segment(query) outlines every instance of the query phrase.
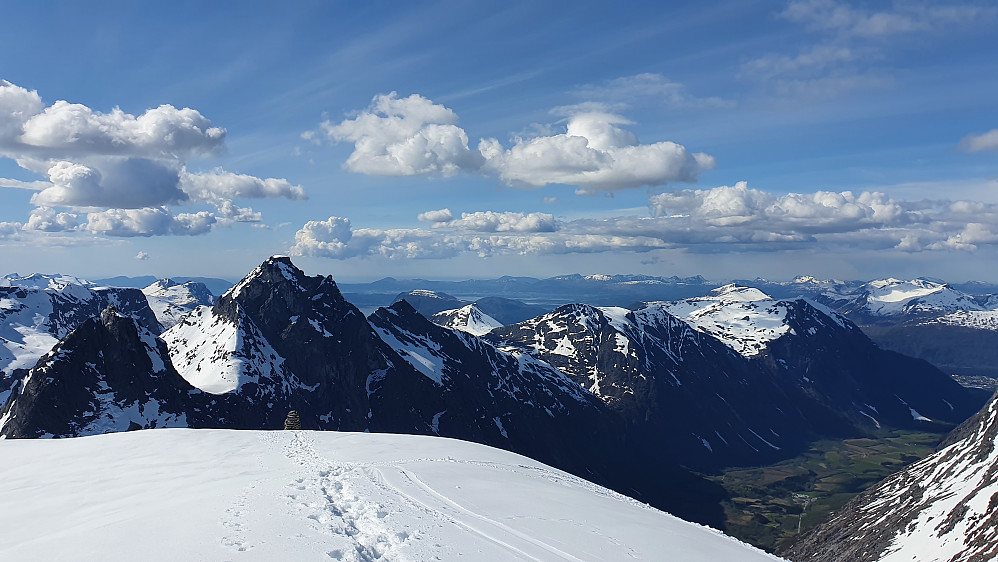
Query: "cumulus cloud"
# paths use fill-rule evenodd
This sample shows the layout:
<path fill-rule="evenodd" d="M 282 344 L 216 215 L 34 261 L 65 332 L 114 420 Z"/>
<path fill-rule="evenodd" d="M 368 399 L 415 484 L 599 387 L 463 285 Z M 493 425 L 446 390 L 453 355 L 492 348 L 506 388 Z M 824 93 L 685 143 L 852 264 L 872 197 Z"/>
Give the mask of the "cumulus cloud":
<path fill-rule="evenodd" d="M 292 253 L 342 259 L 367 256 L 394 258 L 441 258 L 469 252 L 482 256 L 505 254 L 554 254 L 616 252 L 645 252 L 664 248 L 703 253 L 758 252 L 820 248 L 831 251 L 913 252 L 959 250 L 974 251 L 983 246 L 998 246 L 998 205 L 971 201 L 908 201 L 873 192 L 822 192 L 775 194 L 753 189 L 742 183 L 701 190 L 679 190 L 649 197 L 649 216 L 625 216 L 558 221 L 551 215 L 540 213 L 501 213 L 489 211 L 463 213 L 459 219 L 433 223 L 430 229 L 354 229 L 348 219 L 336 217 L 307 223 L 297 234 Z"/>
<path fill-rule="evenodd" d="M 31 203 L 41 206 L 137 208 L 175 203 L 186 200 L 188 196 L 179 188 L 179 172 L 171 166 L 153 160 L 106 158 L 96 167 L 63 160 L 50 162 L 47 174 L 51 185 L 31 197 Z"/>
<path fill-rule="evenodd" d="M 172 214 L 164 207 L 137 209 L 112 209 L 87 214 L 87 223 L 81 227 L 92 233 L 115 237 L 143 237 L 165 235 L 198 235 L 208 233 L 217 220 L 212 214 L 207 212 Z"/>
<path fill-rule="evenodd" d="M 563 133 L 554 133 L 548 126 L 535 126 L 533 136 L 515 138 L 512 148 L 506 149 L 497 139 L 481 139 L 476 150 L 469 149 L 467 133 L 456 125 L 457 116 L 451 109 L 416 94 L 402 99 L 394 92 L 375 97 L 370 107 L 354 118 L 335 124 L 327 120 L 320 126 L 330 140 L 354 142 L 354 150 L 344 165 L 351 171 L 373 175 L 406 176 L 432 174 L 453 175 L 461 171 L 492 174 L 511 185 L 537 187 L 552 184 L 577 185 L 581 194 L 664 184 L 668 182 L 695 182 L 700 172 L 714 166 L 714 159 L 705 153 L 689 153 L 684 146 L 671 142 L 640 144 L 634 134 L 621 126 L 634 124 L 621 116 L 607 111 L 607 104 L 587 104 L 559 108 L 571 114 Z M 667 82 L 650 75 L 634 78 L 650 89 L 657 80 L 659 90 L 668 89 Z"/>
<path fill-rule="evenodd" d="M 149 254 L 143 251 L 139 251 L 136 255 L 135 258 L 136 260 L 143 261 L 147 260 L 151 257 L 150 256 Z"/>
<path fill-rule="evenodd" d="M 960 148 L 967 151 L 972 152 L 987 150 L 998 150 L 998 129 L 994 129 L 982 134 L 971 134 L 963 138 L 960 143 Z"/>
<path fill-rule="evenodd" d="M 458 116 L 451 110 L 415 93 L 403 99 L 393 93 L 376 96 L 369 107 L 354 118 L 335 124 L 327 120 L 320 127 L 330 139 L 353 142 L 355 147 L 345 165 L 351 171 L 380 176 L 404 176 L 434 174 L 452 176 L 462 170 L 476 170 L 482 166 L 482 155 L 469 149 L 467 133 L 455 124 Z"/>
<path fill-rule="evenodd" d="M 434 224 L 434 228 L 453 228 L 479 232 L 554 232 L 558 227 L 553 215 L 544 213 L 497 212 L 489 211 L 462 214 L 460 219 Z"/>
<path fill-rule="evenodd" d="M 445 209 L 427 211 L 419 214 L 417 217 L 418 221 L 425 222 L 438 223 L 451 221 L 453 219 L 453 215 L 449 208 L 443 208 Z"/>
<path fill-rule="evenodd" d="M 690 153 L 681 145 L 667 141 L 650 144 L 639 144 L 634 134 L 619 125 L 633 124 L 622 116 L 606 113 L 581 113 L 570 118 L 565 133 L 519 140 L 510 150 L 504 150 L 495 139 L 483 140 L 478 147 L 487 160 L 486 166 L 508 183 L 538 187 L 550 184 L 565 184 L 579 186 L 579 193 L 590 194 L 602 191 L 610 192 L 627 188 L 662 185 L 671 182 L 694 183 L 701 171 L 715 167 L 714 157 L 703 153 Z"/>
<path fill-rule="evenodd" d="M 2 221 L 0 221 L 0 238 L 7 238 L 12 237 L 18 234 L 22 227 L 21 223 Z"/>
<path fill-rule="evenodd" d="M 255 211 L 251 208 L 244 208 L 236 206 L 232 201 L 221 201 L 216 206 L 218 217 L 232 222 L 238 222 L 257 223 L 263 220 L 261 213 Z"/>
<path fill-rule="evenodd" d="M 79 217 L 76 213 L 59 212 L 54 209 L 47 207 L 37 207 L 31 211 L 28 222 L 23 225 L 24 230 L 33 230 L 51 232 L 59 232 L 72 231 L 77 229 L 79 225 Z"/>
<path fill-rule="evenodd" d="M 225 130 L 215 126 L 197 111 L 189 108 L 178 109 L 170 105 L 165 105 L 149 110 L 137 117 L 115 108 L 109 113 L 96 112 L 85 106 L 60 100 L 20 123 L 20 131 L 4 139 L 5 149 L 53 157 L 64 157 L 102 155 L 148 158 L 182 159 L 217 155 L 224 147 Z"/>
<path fill-rule="evenodd" d="M 239 199 L 282 198 L 293 200 L 304 200 L 306 196 L 301 186 L 293 185 L 285 179 L 269 178 L 264 179 L 242 174 L 236 174 L 217 168 L 211 171 L 200 173 L 188 173 L 184 171 L 180 178 L 179 187 L 195 201 L 210 201 Z"/>
<path fill-rule="evenodd" d="M 115 108 L 105 113 L 61 99 L 46 107 L 38 93 L 0 79 L 0 156 L 14 160 L 21 168 L 45 177 L 47 181 L 29 182 L 0 178 L 0 187 L 36 190 L 30 202 L 37 207 L 23 228 L 44 231 L 82 231 L 111 236 L 191 235 L 207 232 L 218 219 L 208 212 L 171 214 L 169 206 L 200 202 L 215 205 L 222 220 L 252 223 L 261 220 L 259 213 L 233 204 L 234 199 L 280 197 L 295 200 L 306 198 L 302 188 L 283 179 L 255 177 L 218 170 L 196 173 L 187 171 L 188 160 L 216 156 L 224 151 L 225 130 L 215 125 L 195 109 L 162 105 L 136 116 Z M 78 215 L 53 211 L 57 206 L 88 213 L 85 225 L 72 224 L 69 218 Z"/>

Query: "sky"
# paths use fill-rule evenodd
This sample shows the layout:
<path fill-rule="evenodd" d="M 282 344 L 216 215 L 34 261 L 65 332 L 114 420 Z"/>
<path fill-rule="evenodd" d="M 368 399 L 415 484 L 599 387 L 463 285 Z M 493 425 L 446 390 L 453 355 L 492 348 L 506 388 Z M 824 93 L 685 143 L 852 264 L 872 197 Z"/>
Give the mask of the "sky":
<path fill-rule="evenodd" d="M 287 254 L 304 270 L 352 283 L 389 276 L 452 279 L 603 273 L 785 279 L 801 274 L 840 279 L 925 276 L 951 281 L 998 281 L 998 5 L 993 2 L 852 2 L 841 0 L 670 2 L 509 2 L 497 7 L 474 2 L 0 2 L 0 201 L 0 273 L 58 272 L 93 278 L 128 275 L 240 277 L 271 254 Z"/>

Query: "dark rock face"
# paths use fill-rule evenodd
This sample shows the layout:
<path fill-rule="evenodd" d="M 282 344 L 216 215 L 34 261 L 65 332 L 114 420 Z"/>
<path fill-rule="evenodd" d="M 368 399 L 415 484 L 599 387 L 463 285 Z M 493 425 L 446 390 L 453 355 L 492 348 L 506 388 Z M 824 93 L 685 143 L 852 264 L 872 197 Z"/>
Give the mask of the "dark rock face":
<path fill-rule="evenodd" d="M 639 311 L 619 311 L 624 316 L 614 319 L 599 309 L 583 305 L 567 305 L 537 319 L 492 331 L 487 337 L 502 345 L 520 347 L 557 367 L 599 397 L 626 421 L 630 438 L 660 442 L 668 434 L 669 449 L 687 464 L 709 470 L 731 465 L 760 464 L 797 453 L 816 435 L 811 419 L 819 417 L 814 411 L 808 415 L 798 406 L 806 397 L 795 387 L 785 387 L 775 375 L 751 363 L 714 338 L 696 330 L 663 310 L 650 308 Z M 819 408 L 820 414 L 831 416 L 825 409 Z"/>
<path fill-rule="evenodd" d="M 530 321 L 493 330 L 486 337 L 498 345 L 518 347 L 554 365 L 602 399 L 628 422 L 628 435 L 648 439 L 668 433 L 670 448 L 688 464 L 706 470 L 762 464 L 796 455 L 815 438 L 858 436 L 882 427 L 927 429 L 942 432 L 970 416 L 980 403 L 978 398 L 927 363 L 879 349 L 856 326 L 841 318 L 833 318 L 803 300 L 779 301 L 786 310 L 787 333 L 769 342 L 760 354 L 745 358 L 714 338 L 695 329 L 654 304 L 630 311 L 569 304 Z"/>
<path fill-rule="evenodd" d="M 161 427 L 187 427 L 190 422 L 191 406 L 190 394 L 195 391 L 172 367 L 165 344 L 132 318 L 122 317 L 114 308 L 108 308 L 99 317 L 89 319 L 66 337 L 19 381 L 0 414 L 3 421 L 0 434 L 6 437 L 66 437 L 108 432 Z"/>
<path fill-rule="evenodd" d="M 998 464 L 994 457 L 998 432 L 998 397 L 994 397 L 987 405 L 953 432 L 936 453 L 878 483 L 849 502 L 822 524 L 802 534 L 780 554 L 792 560 L 803 562 L 876 561 L 892 552 L 901 559 L 964 561 L 968 562 L 992 560 L 998 555 L 998 513 L 995 509 L 994 485 L 998 480 Z"/>
<path fill-rule="evenodd" d="M 980 407 L 980 399 L 927 362 L 880 349 L 856 325 L 846 321 L 835 321 L 803 300 L 785 301 L 788 307 L 787 322 L 793 333 L 772 341 L 760 359 L 773 371 L 805 390 L 814 401 L 840 412 L 857 426 L 880 425 L 897 428 L 943 430 L 965 420 Z M 942 426 L 932 427 L 932 422 L 943 422 Z"/>
<path fill-rule="evenodd" d="M 311 428 L 350 431 L 382 431 L 383 417 L 391 417 L 390 426 L 397 432 L 430 433 L 429 416 L 423 410 L 434 406 L 408 402 L 404 397 L 423 395 L 429 384 L 403 361 L 392 360 L 393 352 L 373 331 L 365 318 L 354 306 L 344 300 L 331 277 L 308 277 L 283 256 L 268 259 L 222 297 L 208 310 L 200 309 L 166 335 L 173 351 L 175 364 L 184 365 L 190 346 L 173 335 L 188 329 L 196 334 L 210 333 L 220 326 L 237 334 L 242 347 L 232 355 L 241 365 L 239 388 L 216 394 L 208 408 L 221 410 L 218 427 L 277 429 L 282 427 L 285 411 L 298 410 L 303 424 Z M 198 368 L 218 369 L 222 363 L 209 361 Z M 196 345 L 218 345 L 225 342 L 201 342 Z"/>

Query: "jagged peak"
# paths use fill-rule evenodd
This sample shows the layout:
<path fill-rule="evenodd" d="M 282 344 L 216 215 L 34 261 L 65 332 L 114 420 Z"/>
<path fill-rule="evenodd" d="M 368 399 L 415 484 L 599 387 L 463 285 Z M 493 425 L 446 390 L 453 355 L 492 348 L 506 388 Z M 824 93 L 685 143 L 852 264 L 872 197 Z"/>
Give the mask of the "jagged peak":
<path fill-rule="evenodd" d="M 288 256 L 275 255 L 268 258 L 253 270 L 222 296 L 234 299 L 250 284 L 258 280 L 269 282 L 282 282 L 282 278 L 292 283 L 297 289 L 302 290 L 301 281 L 306 277 L 303 271 L 296 267 Z"/>

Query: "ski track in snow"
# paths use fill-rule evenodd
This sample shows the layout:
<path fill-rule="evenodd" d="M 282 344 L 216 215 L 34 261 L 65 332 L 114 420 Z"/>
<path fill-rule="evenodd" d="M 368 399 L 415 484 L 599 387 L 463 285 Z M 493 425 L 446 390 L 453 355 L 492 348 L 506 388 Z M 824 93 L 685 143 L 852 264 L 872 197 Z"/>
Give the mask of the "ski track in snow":
<path fill-rule="evenodd" d="M 296 432 L 293 438 L 283 445 L 283 452 L 298 468 L 292 482 L 286 486 L 287 503 L 318 532 L 329 537 L 332 548 L 325 553 L 333 560 L 366 562 L 380 560 L 422 560 L 427 548 L 442 555 L 448 547 L 440 544 L 423 544 L 415 550 L 421 554 L 417 557 L 407 556 L 411 542 L 418 542 L 435 533 L 426 532 L 435 527 L 455 526 L 506 551 L 509 559 L 536 561 L 547 560 L 582 560 L 554 546 L 463 506 L 421 479 L 404 465 L 422 462 L 454 462 L 486 466 L 492 469 L 511 471 L 524 470 L 562 484 L 568 479 L 577 484 L 585 481 L 546 471 L 537 467 L 504 465 L 497 463 L 449 459 L 414 459 L 402 461 L 367 463 L 339 463 L 318 454 L 307 434 Z M 245 551 L 254 547 L 246 538 L 250 534 L 240 519 L 246 509 L 247 497 L 255 486 L 251 486 L 241 494 L 227 511 L 222 524 L 228 531 L 222 539 L 223 545 L 238 551 Z M 418 521 L 416 526 L 396 524 L 394 518 Z M 585 482 L 596 493 L 619 495 Z M 276 436 L 272 440 L 277 447 L 280 440 Z"/>

